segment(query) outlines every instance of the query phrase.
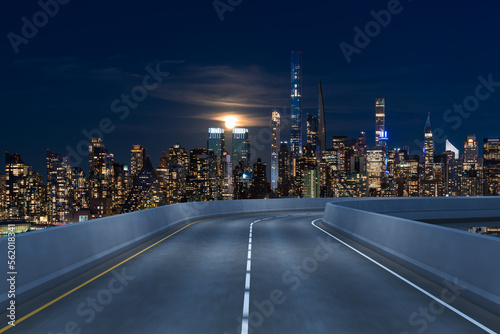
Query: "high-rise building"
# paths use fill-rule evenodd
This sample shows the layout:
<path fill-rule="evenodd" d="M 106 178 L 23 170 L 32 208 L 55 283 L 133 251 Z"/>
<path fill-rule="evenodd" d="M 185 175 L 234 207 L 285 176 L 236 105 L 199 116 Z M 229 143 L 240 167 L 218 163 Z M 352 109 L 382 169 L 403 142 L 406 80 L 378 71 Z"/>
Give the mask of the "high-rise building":
<path fill-rule="evenodd" d="M 231 156 L 225 152 L 222 157 L 222 200 L 233 200 L 233 166 Z"/>
<path fill-rule="evenodd" d="M 209 128 L 208 131 L 208 136 L 207 147 L 209 150 L 213 150 L 217 157 L 221 157 L 223 152 L 225 151 L 225 134 L 224 129 L 220 128 Z"/>
<path fill-rule="evenodd" d="M 421 183 L 422 196 L 437 196 L 437 186 L 435 181 L 434 172 L 435 168 L 434 163 L 434 141 L 433 137 L 431 123 L 430 114 L 429 112 L 424 128 L 424 135 L 423 158 L 423 179 Z"/>
<path fill-rule="evenodd" d="M 319 140 L 318 133 L 318 118 L 310 114 L 308 114 L 306 125 L 307 133 L 307 144 L 310 145 L 314 146 L 318 145 Z"/>
<path fill-rule="evenodd" d="M 483 155 L 484 159 L 483 163 L 483 167 L 485 183 L 484 195 L 490 195 L 496 196 L 500 194 L 500 138 L 484 138 L 483 145 Z"/>
<path fill-rule="evenodd" d="M 319 138 L 320 152 L 323 152 L 326 148 L 326 128 L 325 109 L 324 104 L 323 93 L 321 83 L 321 78 L 318 78 L 318 88 L 319 92 L 318 97 L 318 134 Z"/>
<path fill-rule="evenodd" d="M 157 170 L 157 174 L 160 186 L 166 198 L 168 204 L 173 204 L 183 202 L 187 200 L 187 193 L 186 195 L 187 188 L 186 179 L 188 175 L 189 165 L 189 158 L 186 150 L 177 143 L 169 148 L 169 152 L 163 152 L 159 162 L 159 166 Z"/>
<path fill-rule="evenodd" d="M 461 184 L 461 196 L 482 196 L 484 188 L 483 179 L 483 168 L 482 159 L 479 159 L 478 152 L 478 143 L 475 135 L 468 135 L 464 145 L 464 151 L 462 160 L 463 162 L 463 170 Z"/>
<path fill-rule="evenodd" d="M 132 149 L 131 150 L 131 173 L 134 178 L 138 175 L 142 168 L 146 159 L 146 149 L 140 145 L 133 145 Z"/>
<path fill-rule="evenodd" d="M 332 152 L 334 160 L 335 165 L 333 168 L 337 176 L 344 176 L 348 173 L 346 144 L 348 140 L 347 136 L 332 136 Z M 329 154 L 329 159 L 333 158 Z M 332 162 L 334 161 L 329 160 Z"/>
<path fill-rule="evenodd" d="M 459 156 L 459 151 L 447 138 L 445 145 L 445 151 L 448 152 L 453 152 L 454 156 L 453 158 L 455 159 L 459 159 L 460 155 Z"/>
<path fill-rule="evenodd" d="M 266 172 L 267 168 L 266 163 L 262 162 L 261 158 L 258 158 L 256 163 L 254 163 L 253 168 L 253 173 L 252 184 L 250 188 L 250 196 L 255 199 L 262 198 L 268 198 L 270 193 L 270 186 L 267 180 L 267 174 Z"/>
<path fill-rule="evenodd" d="M 283 197 L 288 197 L 290 194 L 291 186 L 290 182 L 291 182 L 290 158 L 290 154 L 287 141 L 282 141 L 280 144 L 280 149 L 278 157 L 279 162 L 278 163 L 278 176 L 279 174 L 278 183 L 278 196 Z"/>
<path fill-rule="evenodd" d="M 233 132 L 232 155 L 233 167 L 237 166 L 241 160 L 245 167 L 249 167 L 250 161 L 250 146 L 248 133 L 248 129 L 244 128 L 234 128 L 232 132 Z"/>
<path fill-rule="evenodd" d="M 385 146 L 385 142 L 387 137 L 387 133 L 385 130 L 385 98 L 377 98 L 375 103 L 376 115 L 375 113 L 376 118 L 375 127 L 375 146 Z"/>
<path fill-rule="evenodd" d="M 424 180 L 432 180 L 434 177 L 433 171 L 434 149 L 434 141 L 433 137 L 430 117 L 430 113 L 429 113 L 424 129 L 424 145 L 423 149 L 424 165 Z"/>
<path fill-rule="evenodd" d="M 281 125 L 280 113 L 276 109 L 272 111 L 271 128 L 272 132 L 271 147 L 271 190 L 275 193 L 278 186 L 279 170 L 278 168 L 279 166 L 278 158 L 280 141 L 280 123 Z"/>
<path fill-rule="evenodd" d="M 113 163 L 113 168 L 114 169 L 113 176 L 114 192 L 113 197 L 112 210 L 114 214 L 119 214 L 122 210 L 124 205 L 133 186 L 135 180 L 139 176 L 140 171 L 133 177 L 127 165 L 117 163 Z M 141 161 L 141 170 L 144 165 L 144 161 Z"/>
<path fill-rule="evenodd" d="M 357 149 L 359 157 L 366 156 L 367 146 L 367 139 L 366 134 L 363 130 L 358 136 Z"/>
<path fill-rule="evenodd" d="M 302 156 L 302 105 L 301 101 L 302 95 L 302 52 L 293 51 L 291 54 L 291 155 L 294 160 Z"/>
<path fill-rule="evenodd" d="M 161 206 L 167 203 L 161 188 L 155 171 L 148 156 L 146 158 L 143 167 L 135 179 L 133 186 L 122 209 L 122 213 L 131 212 Z"/>
<path fill-rule="evenodd" d="M 189 174 L 187 192 L 187 196 L 190 201 L 208 201 L 217 199 L 216 189 L 218 172 L 217 169 L 217 158 L 214 151 L 203 148 L 198 148 L 190 151 Z"/>
<path fill-rule="evenodd" d="M 90 198 L 112 198 L 113 190 L 113 177 L 114 167 L 113 169 L 114 158 L 113 154 L 109 153 L 104 144 L 101 138 L 92 138 L 89 147 L 89 186 Z"/>
<path fill-rule="evenodd" d="M 367 171 L 368 181 L 369 195 L 372 197 L 376 197 L 380 196 L 381 192 L 382 179 L 384 172 L 385 168 L 384 163 L 384 152 L 381 146 L 377 146 L 367 150 Z"/>
<path fill-rule="evenodd" d="M 34 171 L 32 166 L 24 162 L 19 154 L 10 154 L 6 152 L 5 158 L 6 162 L 5 189 L 6 207 L 9 219 L 19 219 L 37 223 L 43 221 L 47 222 L 48 203 L 46 200 L 46 188 L 43 184 L 43 180 L 42 176 Z"/>
<path fill-rule="evenodd" d="M 316 168 L 312 169 L 308 169 L 303 172 L 303 189 L 302 194 L 303 192 L 303 198 L 320 198 L 320 179 L 319 170 Z"/>
<path fill-rule="evenodd" d="M 71 183 L 70 185 L 72 170 L 67 161 L 67 157 L 53 153 L 48 150 L 46 158 L 47 162 L 47 185 L 50 204 L 49 217 L 49 221 L 53 224 L 57 225 L 66 224 L 70 222 L 72 215 L 72 207 L 73 191 Z"/>

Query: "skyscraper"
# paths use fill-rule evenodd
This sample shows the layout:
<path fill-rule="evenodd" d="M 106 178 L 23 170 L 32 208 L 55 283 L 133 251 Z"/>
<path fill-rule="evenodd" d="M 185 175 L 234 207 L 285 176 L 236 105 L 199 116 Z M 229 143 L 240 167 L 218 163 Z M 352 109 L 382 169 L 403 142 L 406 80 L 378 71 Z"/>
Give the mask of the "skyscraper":
<path fill-rule="evenodd" d="M 437 194 L 436 184 L 434 174 L 434 143 L 431 124 L 430 113 L 429 113 L 424 129 L 424 144 L 423 148 L 424 170 L 423 179 L 421 183 L 422 185 L 422 196 L 436 196 Z"/>
<path fill-rule="evenodd" d="M 291 128 L 291 154 L 292 158 L 298 158 L 302 156 L 302 105 L 301 101 L 302 93 L 302 52 L 292 51 L 291 56 Z"/>
<path fill-rule="evenodd" d="M 111 155 L 105 147 L 101 138 L 92 138 L 89 147 L 89 190 L 91 199 L 104 198 L 112 198 L 113 186 L 112 180 L 114 169 L 113 170 L 114 157 L 112 153 Z"/>
<path fill-rule="evenodd" d="M 461 185 L 461 196 L 483 196 L 483 168 L 482 159 L 479 159 L 478 152 L 478 143 L 475 135 L 468 135 L 464 144 L 463 163 L 463 169 Z"/>
<path fill-rule="evenodd" d="M 321 83 L 321 78 L 318 78 L 318 88 L 319 92 L 318 99 L 318 134 L 320 143 L 320 152 L 323 152 L 326 148 L 326 125 L 325 112 L 323 94 Z"/>
<path fill-rule="evenodd" d="M 387 138 L 387 134 L 385 130 L 385 99 L 383 98 L 378 98 L 377 97 L 375 106 L 376 110 L 376 114 L 375 141 L 375 146 L 384 146 L 384 142 Z"/>
<path fill-rule="evenodd" d="M 217 158 L 214 151 L 203 148 L 198 148 L 190 151 L 189 172 L 189 178 L 187 191 L 189 201 L 204 201 L 215 200 L 218 194 L 216 193 L 217 169 Z"/>
<path fill-rule="evenodd" d="M 279 164 L 278 169 L 279 178 L 278 179 L 278 195 L 281 197 L 288 197 L 290 192 L 290 180 L 291 176 L 290 169 L 290 155 L 288 145 L 289 144 L 285 141 L 280 143 L 280 149 L 278 157 Z"/>
<path fill-rule="evenodd" d="M 307 135 L 307 145 L 312 145 L 314 146 L 318 145 L 319 141 L 318 132 L 318 118 L 310 114 L 308 114 L 306 125 Z"/>
<path fill-rule="evenodd" d="M 65 224 L 70 222 L 71 208 L 72 204 L 71 202 L 73 190 L 70 184 L 72 168 L 67 164 L 67 157 L 47 151 L 47 184 L 50 207 L 49 213 L 51 224 Z"/>
<path fill-rule="evenodd" d="M 155 171 L 148 156 L 146 158 L 143 167 L 136 177 L 132 188 L 122 209 L 122 213 L 124 213 L 156 207 L 164 205 L 167 203 L 163 191 L 162 191 Z"/>
<path fill-rule="evenodd" d="M 271 188 L 273 192 L 276 192 L 278 185 L 279 172 L 278 167 L 278 157 L 280 141 L 280 126 L 281 122 L 280 117 L 280 113 L 276 109 L 272 111 L 272 116 L 271 125 L 272 131 L 271 154 Z"/>
<path fill-rule="evenodd" d="M 142 168 L 144 164 L 144 162 L 146 158 L 146 149 L 140 145 L 133 145 L 131 152 L 131 171 L 132 177 L 136 177 L 138 175 Z"/>
<path fill-rule="evenodd" d="M 498 195 L 500 191 L 500 138 L 484 138 L 483 144 L 484 168 L 485 188 L 484 195 Z"/>
<path fill-rule="evenodd" d="M 447 138 L 445 145 L 445 151 L 453 152 L 454 155 L 454 159 L 459 159 L 459 151 Z"/>
<path fill-rule="evenodd" d="M 431 124 L 430 113 L 429 113 L 424 129 L 424 145 L 423 149 L 424 165 L 424 180 L 432 180 L 434 177 L 433 165 L 434 159 L 434 143 Z"/>
<path fill-rule="evenodd" d="M 236 167 L 240 161 L 243 161 L 245 167 L 249 167 L 250 161 L 250 147 L 248 133 L 248 129 L 244 128 L 234 128 L 233 131 L 232 155 L 233 167 Z"/>
<path fill-rule="evenodd" d="M 224 129 L 220 128 L 209 128 L 208 130 L 208 134 L 207 147 L 209 150 L 213 150 L 217 157 L 221 157 L 223 152 L 225 151 L 225 134 Z"/>
<path fill-rule="evenodd" d="M 41 218 L 46 215 L 46 207 L 45 199 L 46 193 L 42 181 L 42 177 L 32 169 L 33 167 L 21 160 L 20 154 L 10 154 L 6 152 L 5 154 L 6 168 L 6 186 L 5 190 L 6 206 L 9 218 L 24 219 L 30 222 L 40 222 Z"/>

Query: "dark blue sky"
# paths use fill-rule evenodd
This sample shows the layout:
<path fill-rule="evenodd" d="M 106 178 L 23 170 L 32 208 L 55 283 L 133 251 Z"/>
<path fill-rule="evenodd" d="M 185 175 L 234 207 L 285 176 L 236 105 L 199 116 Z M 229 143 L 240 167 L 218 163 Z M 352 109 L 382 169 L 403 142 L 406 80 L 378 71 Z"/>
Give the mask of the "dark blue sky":
<path fill-rule="evenodd" d="M 43 15 L 35 15 L 42 27 L 15 50 L 7 35 L 13 33 L 22 36 L 23 16 L 33 23 L 33 17 L 41 8 L 37 1 L 4 0 L 0 25 L 4 37 L 0 46 L 2 127 L 0 143 L 4 150 L 18 153 L 40 173 L 45 175 L 45 148 L 64 155 L 86 138 L 81 131 L 98 128 L 102 119 L 109 119 L 111 130 L 103 136 L 105 143 L 117 162 L 129 164 L 131 145 L 145 145 L 156 167 L 161 153 L 177 141 L 188 149 L 205 146 L 207 127 L 223 125 L 217 118 L 226 113 L 244 115 L 241 125 L 250 127 L 252 143 L 260 144 L 254 155 L 269 161 L 269 150 L 262 126 L 268 124 L 272 107 L 289 108 L 290 50 L 303 50 L 304 118 L 317 110 L 317 76 L 322 77 L 327 115 L 327 136 L 340 135 L 356 137 L 360 131 L 366 131 L 370 144 L 374 141 L 374 99 L 385 96 L 390 148 L 408 145 L 415 151 L 422 136 L 427 113 L 431 113 L 433 129 L 439 128 L 460 150 L 467 134 L 474 134 L 479 138 L 500 136 L 499 120 L 500 87 L 480 90 L 483 95 L 491 93 L 477 105 L 470 105 L 467 118 L 446 110 L 467 100 L 471 104 L 481 76 L 500 82 L 498 63 L 500 48 L 497 38 L 500 22 L 497 18 L 500 7 L 497 1 L 483 1 L 465 6 L 449 1 L 439 3 L 421 0 L 402 0 L 388 25 L 373 33 L 370 43 L 353 55 L 349 64 L 339 46 L 343 42 L 354 45 L 355 27 L 364 30 L 367 23 L 374 20 L 371 11 L 378 12 L 394 5 L 394 1 L 242 1 L 220 20 L 212 1 L 71 1 L 59 7 L 59 12 L 45 22 Z M 110 107 L 113 101 L 143 85 L 147 65 L 170 74 L 125 116 Z M 436 152 L 444 150 L 444 142 L 438 142 Z"/>

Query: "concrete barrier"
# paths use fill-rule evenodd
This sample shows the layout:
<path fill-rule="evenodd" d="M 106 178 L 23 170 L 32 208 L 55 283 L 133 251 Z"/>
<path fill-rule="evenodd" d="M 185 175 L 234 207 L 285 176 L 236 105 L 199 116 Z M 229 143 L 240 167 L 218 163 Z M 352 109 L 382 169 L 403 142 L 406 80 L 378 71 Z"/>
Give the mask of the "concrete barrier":
<path fill-rule="evenodd" d="M 324 221 L 335 230 L 390 258 L 442 286 L 444 281 L 455 282 L 467 288 L 460 292 L 462 296 L 496 314 L 500 314 L 500 267 L 498 263 L 498 254 L 500 254 L 500 239 L 480 235 L 407 219 L 401 217 L 410 217 L 414 219 L 443 218 L 452 218 L 499 217 L 500 198 L 432 198 L 360 199 L 328 203 L 325 209 Z"/>
<path fill-rule="evenodd" d="M 267 199 L 265 200 L 247 200 L 183 203 L 109 217 L 22 234 L 16 236 L 16 303 L 21 303 L 118 255 L 179 224 L 217 216 L 251 213 L 280 211 L 307 210 L 313 209 L 322 210 L 330 199 Z M 7 238 L 0 238 L 0 253 L 4 255 L 7 262 Z M 7 294 L 2 293 L 0 297 L 0 307 L 6 307 L 8 302 Z M 0 281 L 0 291 L 8 291 L 9 287 L 5 279 Z"/>

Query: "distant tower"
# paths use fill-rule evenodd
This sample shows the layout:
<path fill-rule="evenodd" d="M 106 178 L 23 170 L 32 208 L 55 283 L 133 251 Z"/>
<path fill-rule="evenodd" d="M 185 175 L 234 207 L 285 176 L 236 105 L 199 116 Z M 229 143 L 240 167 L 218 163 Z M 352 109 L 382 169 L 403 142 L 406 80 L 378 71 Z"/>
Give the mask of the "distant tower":
<path fill-rule="evenodd" d="M 425 125 L 424 132 L 424 145 L 423 149 L 424 165 L 424 180 L 432 180 L 434 177 L 434 170 L 433 166 L 434 158 L 434 143 L 431 124 L 430 113 L 429 114 Z"/>
<path fill-rule="evenodd" d="M 307 131 L 307 145 L 317 145 L 319 141 L 318 134 L 318 118 L 310 114 L 308 114 L 307 121 L 307 127 L 306 125 Z"/>
<path fill-rule="evenodd" d="M 271 124 L 272 132 L 271 155 L 271 188 L 273 192 L 277 192 L 276 191 L 278 184 L 278 179 L 279 175 L 278 168 L 278 159 L 280 140 L 280 113 L 275 109 L 272 113 L 272 117 Z"/>
<path fill-rule="evenodd" d="M 302 53 L 293 51 L 291 54 L 291 123 L 291 154 L 292 158 L 298 158 L 302 156 L 302 106 L 301 102 L 302 92 Z"/>
<path fill-rule="evenodd" d="M 361 156 L 366 156 L 367 150 L 367 140 L 365 132 L 361 131 L 358 137 L 358 155 Z"/>
<path fill-rule="evenodd" d="M 375 108 L 376 106 L 376 113 L 375 142 L 375 146 L 383 146 L 384 144 L 381 139 L 386 137 L 385 128 L 385 99 L 383 98 L 377 98 Z"/>
<path fill-rule="evenodd" d="M 234 128 L 232 132 L 233 132 L 232 155 L 233 167 L 236 167 L 240 161 L 243 161 L 245 167 L 249 167 L 250 161 L 250 147 L 248 133 L 248 129 L 244 128 Z"/>
<path fill-rule="evenodd" d="M 321 152 L 325 151 L 326 147 L 326 125 L 325 112 L 323 94 L 321 83 L 321 78 L 318 78 L 318 87 L 319 91 L 318 102 L 318 132 L 320 144 L 320 150 Z"/>
<path fill-rule="evenodd" d="M 131 152 L 131 171 L 132 177 L 134 177 L 138 175 L 142 168 L 146 159 L 146 149 L 140 145 L 133 145 Z"/>
<path fill-rule="evenodd" d="M 208 136 L 207 147 L 209 150 L 213 150 L 217 157 L 221 157 L 223 152 L 225 151 L 225 134 L 224 129 L 220 128 L 209 128 L 208 131 Z"/>
<path fill-rule="evenodd" d="M 454 156 L 453 158 L 455 159 L 459 159 L 459 151 L 447 138 L 445 146 L 445 151 L 449 152 L 453 152 Z"/>

